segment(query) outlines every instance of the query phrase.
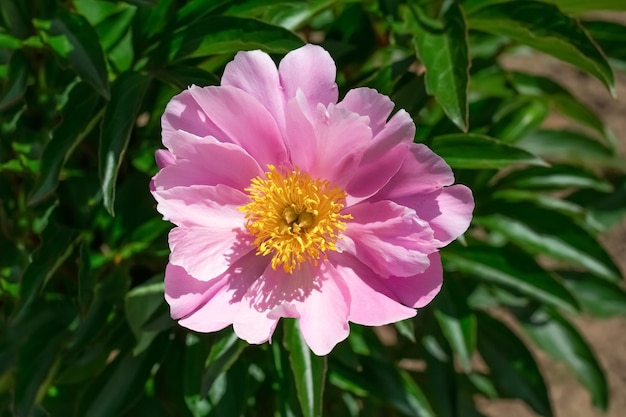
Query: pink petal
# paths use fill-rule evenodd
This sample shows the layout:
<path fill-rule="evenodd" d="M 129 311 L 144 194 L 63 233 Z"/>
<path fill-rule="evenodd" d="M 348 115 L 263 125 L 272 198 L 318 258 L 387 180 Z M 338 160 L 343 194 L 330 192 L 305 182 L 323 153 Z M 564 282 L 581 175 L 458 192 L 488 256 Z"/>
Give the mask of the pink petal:
<path fill-rule="evenodd" d="M 175 157 L 169 151 L 161 149 L 158 149 L 155 153 L 155 158 L 158 168 L 161 169 L 167 166 L 174 164 L 175 160 Z"/>
<path fill-rule="evenodd" d="M 252 96 L 237 88 L 226 86 L 211 86 L 202 88 L 193 86 L 184 92 L 173 98 L 170 102 L 162 119 L 164 144 L 170 149 L 172 138 L 176 130 L 182 130 L 200 137 L 212 136 L 222 142 L 233 143 L 240 146 L 263 166 L 277 163 L 284 160 L 286 156 L 284 146 L 278 126 L 268 110 Z"/>
<path fill-rule="evenodd" d="M 233 60 L 226 65 L 221 81 L 221 85 L 236 87 L 243 90 L 258 100 L 271 114 L 276 121 L 279 127 L 284 130 L 285 124 L 284 104 L 285 102 L 276 65 L 266 53 L 258 50 L 254 51 L 238 52 Z"/>
<path fill-rule="evenodd" d="M 211 134 L 206 124 L 207 117 L 205 113 L 190 93 L 190 89 L 200 89 L 196 86 L 193 86 L 188 89 L 173 97 L 167 105 L 161 119 L 162 131 L 162 140 L 164 145 L 171 150 L 170 145 L 171 139 L 177 131 L 182 131 L 187 132 L 198 137 L 210 136 Z"/>
<path fill-rule="evenodd" d="M 238 337 L 252 344 L 260 344 L 270 340 L 281 316 L 273 316 L 267 311 L 259 311 L 251 307 L 248 302 L 245 300 L 240 303 L 240 307 L 234 319 L 233 328 Z"/>
<path fill-rule="evenodd" d="M 420 219 L 427 221 L 433 230 L 435 239 L 440 241 L 439 247 L 445 246 L 462 234 L 467 230 L 471 221 L 474 207 L 474 202 L 471 190 L 463 185 L 455 185 L 427 194 L 419 194 L 398 199 L 398 203 L 411 208 L 415 210 Z"/>
<path fill-rule="evenodd" d="M 245 222 L 244 214 L 237 208 L 248 203 L 249 199 L 243 192 L 224 185 L 210 186 L 194 185 L 188 186 L 176 187 L 164 190 L 154 191 L 154 198 L 158 201 L 157 209 L 166 219 L 179 226 L 193 227 L 197 226 L 228 231 L 242 227 Z"/>
<path fill-rule="evenodd" d="M 175 164 L 164 167 L 154 178 L 154 185 L 157 190 L 167 189 L 178 186 L 205 185 L 212 185 L 223 184 L 241 190 L 249 186 L 252 178 L 259 176 L 263 172 L 255 160 L 238 145 L 220 142 L 211 137 L 199 138 L 184 132 L 176 132 L 171 136 L 170 149 L 177 159 Z"/>
<path fill-rule="evenodd" d="M 198 281 L 189 275 L 181 268 L 174 266 L 168 267 L 171 276 L 166 276 L 166 298 L 171 307 L 173 318 L 183 318 L 178 322 L 186 327 L 199 332 L 210 332 L 219 330 L 233 323 L 242 307 L 241 300 L 248 288 L 260 275 L 267 264 L 268 260 L 251 253 L 241 259 L 222 275 L 214 280 L 207 282 Z M 178 313 L 175 317 L 174 312 Z"/>
<path fill-rule="evenodd" d="M 429 254 L 430 265 L 424 272 L 410 277 L 390 277 L 385 281 L 386 287 L 390 289 L 400 302 L 405 305 L 417 308 L 422 308 L 432 301 L 439 292 L 443 282 L 443 274 L 439 252 Z"/>
<path fill-rule="evenodd" d="M 385 278 L 391 275 L 404 276 L 410 276 L 424 271 L 429 266 L 428 255 L 436 250 L 439 242 L 433 239 L 433 232 L 427 223 L 419 218 L 413 210 L 399 205 L 390 201 L 381 201 L 374 203 L 362 203 L 345 210 L 345 212 L 352 215 L 353 219 L 349 221 L 347 229 L 342 235 L 343 240 L 338 241 L 339 248 L 353 255 L 377 274 Z"/>
<path fill-rule="evenodd" d="M 171 230 L 169 236 L 169 243 L 171 251 L 170 258 L 170 263 L 182 267 L 193 277 L 199 280 L 206 281 L 214 279 L 226 271 L 239 259 L 254 249 L 251 236 L 243 229 L 243 225 L 238 229 L 233 229 L 229 224 L 219 228 L 197 226 L 193 228 L 177 227 Z"/>
<path fill-rule="evenodd" d="M 391 323 L 415 316 L 417 312 L 412 308 L 402 305 L 387 287 L 388 281 L 378 276 L 371 270 L 350 256 L 342 255 L 334 255 L 332 257 L 337 273 L 341 275 L 350 293 L 349 321 L 354 323 L 371 326 L 377 326 Z"/>
<path fill-rule="evenodd" d="M 213 294 L 221 288 L 224 284 L 223 280 L 218 279 L 207 282 L 198 280 L 192 277 L 181 267 L 168 263 L 165 273 L 165 298 L 170 307 L 170 313 L 173 319 L 179 319 L 192 313 L 205 303 L 206 300 L 211 298 Z"/>
<path fill-rule="evenodd" d="M 362 87 L 349 90 L 344 99 L 337 106 L 364 116 L 368 116 L 370 120 L 369 124 L 372 131 L 373 136 L 376 136 L 382 129 L 386 123 L 389 116 L 394 107 L 394 103 L 386 96 L 379 93 L 374 89 Z"/>
<path fill-rule="evenodd" d="M 399 110 L 382 128 L 374 137 L 365 152 L 358 168 L 353 178 L 346 188 L 348 195 L 347 204 L 352 205 L 375 194 L 393 178 L 405 163 L 406 159 L 411 157 L 411 150 L 414 146 L 413 141 L 415 133 L 415 126 L 412 119 L 404 110 Z"/>
<path fill-rule="evenodd" d="M 368 144 L 371 139 L 371 132 L 367 124 L 367 118 L 337 107 L 331 104 L 327 109 L 320 104 L 309 120 L 305 113 L 302 94 L 287 104 L 287 134 L 286 141 L 293 165 L 308 173 L 314 178 L 323 178 L 338 186 L 343 187 L 349 181 L 357 167 Z"/>
<path fill-rule="evenodd" d="M 396 200 L 401 197 L 423 193 L 428 193 L 437 190 L 454 182 L 454 177 L 452 171 L 445 161 L 423 144 L 410 144 L 410 151 L 400 169 L 380 191 L 371 198 L 377 200 L 381 200 L 385 199 Z"/>
<path fill-rule="evenodd" d="M 295 97 L 298 90 L 302 91 L 307 98 L 310 109 L 315 109 L 320 102 L 325 106 L 331 103 L 336 103 L 338 98 L 338 89 L 335 82 L 336 70 L 335 64 L 331 56 L 322 48 L 315 45 L 308 44 L 288 53 L 279 64 L 279 71 L 280 81 L 283 88 L 286 102 Z"/>
<path fill-rule="evenodd" d="M 314 353 L 319 356 L 326 355 L 340 342 L 348 337 L 349 333 L 348 316 L 349 312 L 347 303 L 351 299 L 341 275 L 341 274 L 327 263 L 328 268 L 324 273 L 325 278 L 320 289 L 311 293 L 298 309 L 300 315 L 299 324 L 300 330 L 307 344 Z"/>
<path fill-rule="evenodd" d="M 280 317 L 292 317 L 299 318 L 300 329 L 305 340 L 314 353 L 321 355 L 327 354 L 335 345 L 348 336 L 349 328 L 347 321 L 349 295 L 341 278 L 327 262 L 318 267 L 308 264 L 302 264 L 300 269 L 291 274 L 285 273 L 280 267 L 275 270 L 268 266 L 261 278 L 252 285 L 245 297 L 251 309 L 261 313 L 266 312 L 263 319 L 276 319 Z M 236 327 L 237 334 L 243 337 L 250 334 L 240 335 L 240 328 Z"/>
<path fill-rule="evenodd" d="M 366 150 L 360 164 L 353 174 L 350 182 L 346 185 L 345 190 L 348 195 L 346 205 L 351 206 L 370 197 L 378 192 L 398 171 L 406 158 L 409 147 L 407 144 L 401 143 L 378 154 L 378 157 L 372 156 L 376 153 L 370 148 Z"/>
<path fill-rule="evenodd" d="M 210 86 L 202 89 L 192 87 L 189 91 L 208 117 L 207 122 L 214 134 L 210 135 L 222 141 L 235 143 L 241 146 L 263 166 L 270 164 L 276 164 L 284 160 L 286 156 L 285 150 L 281 135 L 276 122 L 268 111 L 254 98 L 242 90 L 232 87 L 225 86 L 217 87 Z"/>

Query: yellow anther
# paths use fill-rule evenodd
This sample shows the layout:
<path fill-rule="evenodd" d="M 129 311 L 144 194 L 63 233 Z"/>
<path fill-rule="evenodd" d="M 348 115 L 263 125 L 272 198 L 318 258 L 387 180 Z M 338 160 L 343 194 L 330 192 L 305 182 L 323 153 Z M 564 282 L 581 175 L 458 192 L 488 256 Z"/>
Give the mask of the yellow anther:
<path fill-rule="evenodd" d="M 257 247 L 257 255 L 272 255 L 271 265 L 275 269 L 281 265 L 286 272 L 291 273 L 305 262 L 311 262 L 316 266 L 321 259 L 326 259 L 326 250 L 336 250 L 335 244 L 341 232 L 347 228 L 344 220 L 352 217 L 340 213 L 344 206 L 346 195 L 344 191 L 325 180 L 311 178 L 309 174 L 303 173 L 297 168 L 291 171 L 278 172 L 274 166 L 269 165 L 264 179 L 256 176 L 246 190 L 252 202 L 240 207 L 246 218 L 246 227 L 255 238 L 254 243 Z"/>

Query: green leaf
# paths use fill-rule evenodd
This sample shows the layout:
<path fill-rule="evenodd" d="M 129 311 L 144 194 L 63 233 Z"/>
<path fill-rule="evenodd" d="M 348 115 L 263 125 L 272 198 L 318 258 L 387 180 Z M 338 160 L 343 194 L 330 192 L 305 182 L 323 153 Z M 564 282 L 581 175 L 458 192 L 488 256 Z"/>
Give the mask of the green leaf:
<path fill-rule="evenodd" d="M 134 5 L 139 6 L 143 6 L 150 7 L 155 6 L 158 2 L 158 0 L 122 0 L 123 2 Z"/>
<path fill-rule="evenodd" d="M 30 34 L 30 21 L 29 8 L 26 3 L 19 0 L 3 0 L 0 4 L 0 16 L 3 23 L 7 28 L 9 33 L 18 38 L 23 39 L 27 38 Z"/>
<path fill-rule="evenodd" d="M 486 136 L 475 134 L 447 134 L 449 135 L 438 136 L 432 139 L 430 146 L 434 152 L 441 156 L 453 168 L 476 169 L 497 169 L 509 166 L 515 164 L 526 164 L 541 165 L 545 163 L 529 152 L 501 142 Z"/>
<path fill-rule="evenodd" d="M 493 200 L 502 200 L 508 203 L 531 203 L 540 208 L 558 212 L 569 216 L 578 221 L 584 221 L 587 213 L 582 207 L 575 203 L 545 194 L 539 193 L 535 191 L 511 189 L 494 192 L 491 196 Z"/>
<path fill-rule="evenodd" d="M 600 178 L 592 172 L 588 170 L 574 166 L 554 164 L 549 167 L 530 167 L 512 172 L 499 180 L 496 185 L 497 188 L 523 189 L 536 190 L 559 190 L 572 187 L 579 188 L 586 188 L 604 192 L 610 192 L 613 188 L 610 183 Z"/>
<path fill-rule="evenodd" d="M 613 134 L 596 113 L 585 104 L 581 102 L 575 97 L 565 88 L 553 80 L 549 78 L 531 74 L 519 72 L 510 72 L 507 77 L 514 86 L 517 91 L 521 94 L 547 99 L 553 107 L 563 115 L 576 122 L 593 129 L 605 138 L 609 145 L 615 147 L 615 139 Z"/>
<path fill-rule="evenodd" d="M 434 417 L 435 415 L 423 392 L 419 387 L 405 371 L 400 371 L 393 365 L 369 356 L 358 356 L 357 369 L 353 369 L 343 364 L 332 364 L 329 371 L 329 379 L 332 384 L 341 389 L 346 390 L 363 397 L 374 397 L 382 401 L 389 403 L 405 415 L 419 417 Z"/>
<path fill-rule="evenodd" d="M 33 205 L 40 202 L 55 191 L 58 185 L 60 173 L 65 163 L 75 148 L 91 131 L 100 118 L 103 112 L 93 115 L 99 102 L 99 96 L 85 83 L 79 83 L 73 87 L 69 94 L 67 101 L 61 111 L 61 123 L 52 131 L 52 137 L 44 149 L 41 159 L 40 173 L 29 197 L 29 204 Z"/>
<path fill-rule="evenodd" d="M 517 337 L 506 325 L 484 313 L 478 313 L 478 347 L 482 357 L 490 370 L 490 375 L 501 394 L 511 398 L 520 398 L 541 416 L 551 417 L 553 414 L 546 386 L 537 364 L 522 340 Z"/>
<path fill-rule="evenodd" d="M 147 380 L 154 366 L 167 351 L 169 343 L 167 335 L 162 335 L 147 351 L 140 355 L 136 356 L 129 350 L 120 353 L 109 367 L 108 372 L 93 381 L 88 391 L 81 401 L 77 415 L 81 415 L 97 417 L 108 417 L 124 415 L 124 410 L 138 400 L 143 391 Z"/>
<path fill-rule="evenodd" d="M 134 288 L 126 294 L 125 301 L 125 312 L 128 323 L 134 335 L 137 340 L 137 344 L 133 350 L 134 354 L 139 354 L 148 347 L 152 341 L 159 333 L 160 329 L 148 326 L 151 320 L 160 307 L 164 307 L 164 285 L 162 276 L 158 276 L 135 288 Z M 171 322 L 168 314 L 167 319 Z"/>
<path fill-rule="evenodd" d="M 469 75 L 469 64 L 467 38 L 467 29 L 464 16 L 460 8 L 453 2 L 438 21 L 427 18 L 424 12 L 417 6 L 411 7 L 404 17 L 408 30 L 414 33 L 413 41 L 418 55 L 426 70 L 426 87 L 429 94 L 434 95 L 448 117 L 463 131 L 468 131 L 468 107 L 467 94 Z"/>
<path fill-rule="evenodd" d="M 115 184 L 118 172 L 121 164 L 146 91 L 150 82 L 149 78 L 141 74 L 133 72 L 125 72 L 118 77 L 112 86 L 111 99 L 105 111 L 100 139 L 99 158 L 99 171 L 105 209 L 114 216 Z"/>
<path fill-rule="evenodd" d="M 459 288 L 459 282 L 452 280 L 448 280 L 436 298 L 434 314 L 441 328 L 442 332 L 446 338 L 452 349 L 457 356 L 465 372 L 469 372 L 472 368 L 471 361 L 476 345 L 476 319 L 467 305 L 466 296 L 463 292 L 462 288 Z"/>
<path fill-rule="evenodd" d="M 574 312 L 578 310 L 576 301 L 568 291 L 548 273 L 544 270 L 530 257 L 519 251 L 508 248 L 501 248 L 473 245 L 463 248 L 447 249 L 442 255 L 445 269 L 449 271 L 459 271 L 471 275 L 480 280 L 508 287 L 538 301 Z"/>
<path fill-rule="evenodd" d="M 244 50 L 260 49 L 266 52 L 284 54 L 303 45 L 302 41 L 293 33 L 285 29 L 255 20 L 232 17 L 208 17 L 195 22 L 172 35 L 168 35 L 168 40 L 150 56 L 157 67 L 164 62 L 174 62 L 190 58 L 205 57 L 221 54 L 230 54 Z"/>
<path fill-rule="evenodd" d="M 6 347 L 8 340 L 19 343 L 19 357 L 17 363 L 17 373 L 15 383 L 15 398 L 14 407 L 16 415 L 34 415 L 33 409 L 38 399 L 48 388 L 52 381 L 50 376 L 54 374 L 60 362 L 64 343 L 68 337 L 67 328 L 75 313 L 70 305 L 58 301 L 52 302 L 40 300 L 33 308 L 26 319 L 14 323 L 10 332 L 18 331 L 26 334 L 18 336 L 14 334 L 3 343 L 3 348 Z"/>
<path fill-rule="evenodd" d="M 488 132 L 489 136 L 496 138 L 506 143 L 514 143 L 539 127 L 547 117 L 549 112 L 549 106 L 544 98 L 539 99 L 526 97 L 518 97 L 504 109 L 504 111 L 496 117 L 494 123 Z"/>
<path fill-rule="evenodd" d="M 190 2 L 186 4 L 177 11 L 177 23 L 181 26 L 185 26 L 193 22 L 201 19 L 208 15 L 209 15 L 233 2 L 230 0 L 195 0 L 197 1 Z"/>
<path fill-rule="evenodd" d="M 606 412 L 608 405 L 608 388 L 606 378 L 591 349 L 585 340 L 574 327 L 558 313 L 548 310 L 538 310 L 527 316 L 521 314 L 517 315 L 522 328 L 534 343 L 556 360 L 564 361 L 574 373 L 580 382 L 584 385 L 591 395 L 594 406 Z"/>
<path fill-rule="evenodd" d="M 612 150 L 596 140 L 583 134 L 566 130 L 539 130 L 528 135 L 517 143 L 519 147 L 528 151 L 540 157 L 554 161 L 579 165 L 592 168 L 603 167 L 626 171 L 622 161 L 615 157 L 613 150 Z"/>
<path fill-rule="evenodd" d="M 556 6 L 533 0 L 524 0 L 495 4 L 479 9 L 468 16 L 470 28 L 479 30 L 510 38 L 576 66 L 596 77 L 615 95 L 613 73 L 603 54 L 595 45 L 590 37 L 576 20 L 562 13 Z"/>
<path fill-rule="evenodd" d="M 457 375 L 452 357 L 452 351 L 437 329 L 431 329 L 422 339 L 422 343 L 425 348 L 424 358 L 426 363 L 426 369 L 425 376 L 427 383 L 423 384 L 427 395 L 438 417 L 456 417 L 458 414 L 458 398 L 459 388 Z"/>
<path fill-rule="evenodd" d="M 233 332 L 229 330 L 228 332 L 220 334 L 217 340 L 213 345 L 209 354 L 206 360 L 206 368 L 202 380 L 202 384 L 200 392 L 200 396 L 205 396 L 219 377 L 230 368 L 248 345 L 243 341 Z"/>
<path fill-rule="evenodd" d="M 583 24 L 594 40 L 598 44 L 609 59 L 617 68 L 622 70 L 626 69 L 626 46 L 623 41 L 626 36 L 626 25 L 615 22 L 605 21 L 584 21 Z"/>
<path fill-rule="evenodd" d="M 591 272 L 610 281 L 616 281 L 620 279 L 620 271 L 607 253 L 592 235 L 567 216 L 551 210 L 542 209 L 529 204 L 518 203 L 510 205 L 498 204 L 498 213 L 474 218 L 474 222 L 499 233 L 529 253 L 535 255 L 546 255 L 555 259 L 573 263 L 584 267 Z"/>
<path fill-rule="evenodd" d="M 22 42 L 18 39 L 12 36 L 5 33 L 0 33 L 0 49 L 4 49 L 13 50 L 19 49 L 22 45 Z"/>
<path fill-rule="evenodd" d="M 26 91 L 28 82 L 28 77 L 31 64 L 25 54 L 21 51 L 16 51 L 11 54 L 9 62 L 7 78 L 0 94 L 0 111 L 6 109 L 17 101 L 21 99 Z"/>
<path fill-rule="evenodd" d="M 295 381 L 297 393 L 300 404 L 304 417 L 318 417 L 322 416 L 323 397 L 327 367 L 327 361 L 326 357 L 320 357 L 312 353 L 303 337 L 295 320 L 289 320 L 284 323 L 284 343 L 290 354 L 289 358 Z"/>
<path fill-rule="evenodd" d="M 72 69 L 85 81 L 92 85 L 100 95 L 107 99 L 110 97 L 107 70 L 103 51 L 96 31 L 83 16 L 71 13 L 59 6 L 56 17 L 51 20 L 35 20 L 35 24 L 43 41 L 57 54 L 61 60 L 68 62 Z"/>
<path fill-rule="evenodd" d="M 598 0 L 591 2 L 587 0 L 547 0 L 550 2 L 558 6 L 562 10 L 568 13 L 579 13 L 603 10 L 607 10 L 626 11 L 626 4 L 621 0 Z"/>
<path fill-rule="evenodd" d="M 25 270 L 21 279 L 20 295 L 23 300 L 26 300 L 25 304 L 31 303 L 56 271 L 70 255 L 82 236 L 77 232 L 51 222 L 46 228 L 41 236 L 42 242 L 41 246 L 35 251 L 29 264 Z M 26 315 L 28 310 L 24 309 Z"/>
<path fill-rule="evenodd" d="M 608 318 L 622 315 L 626 315 L 626 292 L 618 285 L 585 273 L 564 272 L 560 274 L 564 280 L 565 285 L 578 301 L 584 312 L 595 317 L 604 318 Z"/>
<path fill-rule="evenodd" d="M 180 90 L 186 89 L 190 85 L 206 86 L 211 85 L 219 85 L 220 81 L 219 77 L 212 73 L 196 67 L 180 65 L 182 66 L 174 66 L 161 69 L 155 72 L 154 76 Z"/>

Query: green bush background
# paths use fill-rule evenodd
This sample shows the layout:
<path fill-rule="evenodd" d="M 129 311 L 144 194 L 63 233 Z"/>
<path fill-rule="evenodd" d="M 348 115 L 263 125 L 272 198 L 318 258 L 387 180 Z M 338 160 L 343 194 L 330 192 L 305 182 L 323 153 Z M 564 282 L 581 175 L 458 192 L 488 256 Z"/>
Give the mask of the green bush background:
<path fill-rule="evenodd" d="M 9 416 L 381 416 L 477 417 L 475 398 L 520 398 L 540 416 L 554 415 L 544 380 L 527 342 L 565 364 L 588 391 L 595 406 L 605 411 L 610 399 L 605 375 L 587 342 L 570 322 L 578 314 L 604 318 L 626 313 L 626 293 L 619 287 L 623 275 L 596 238 L 623 218 L 626 211 L 626 161 L 616 154 L 616 138 L 598 115 L 559 84 L 559 73 L 550 78 L 502 68 L 501 57 L 529 47 L 566 62 L 600 81 L 607 88 L 607 101 L 614 90 L 613 71 L 626 68 L 626 26 L 587 18 L 592 10 L 626 10 L 623 0 L 467 0 L 463 1 L 337 0 L 286 1 L 226 0 L 1 0 L 0 11 L 0 416 Z M 442 250 L 446 281 L 442 293 L 414 319 L 387 326 L 384 333 L 353 324 L 350 337 L 325 358 L 311 355 L 292 320 L 282 320 L 270 345 L 248 346 L 227 329 L 213 334 L 195 334 L 173 323 L 163 298 L 163 272 L 168 257 L 167 234 L 170 227 L 156 212 L 147 185 L 157 169 L 152 156 L 160 144 L 160 116 L 170 98 L 188 86 L 218 84 L 223 67 L 240 50 L 263 49 L 277 60 L 306 41 L 323 44 L 337 62 L 340 92 L 359 86 L 373 86 L 411 114 L 418 127 L 416 140 L 427 144 L 453 167 L 458 181 L 472 187 L 477 202 L 473 225 L 461 240 Z M 567 129 L 547 129 L 543 121 L 554 112 L 572 123 Z M 501 319 L 503 314 L 517 318 L 515 330 Z"/>

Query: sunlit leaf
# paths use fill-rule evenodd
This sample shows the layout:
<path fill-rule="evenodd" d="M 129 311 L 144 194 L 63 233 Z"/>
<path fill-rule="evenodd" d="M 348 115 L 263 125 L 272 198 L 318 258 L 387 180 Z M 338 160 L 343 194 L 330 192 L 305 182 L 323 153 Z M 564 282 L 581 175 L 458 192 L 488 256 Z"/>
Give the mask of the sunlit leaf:
<path fill-rule="evenodd" d="M 562 13 L 556 6 L 533 0 L 523 0 L 490 5 L 477 10 L 468 16 L 470 28 L 507 37 L 574 65 L 596 77 L 615 95 L 613 73 L 603 54 L 576 20 Z"/>
<path fill-rule="evenodd" d="M 30 63 L 27 57 L 20 51 L 16 51 L 11 54 L 11 56 L 8 67 L 7 78 L 0 94 L 0 111 L 10 106 L 22 97 L 26 91 L 30 67 Z"/>
<path fill-rule="evenodd" d="M 469 74 L 469 66 L 466 23 L 463 15 L 457 4 L 451 4 L 438 21 L 428 19 L 418 6 L 412 7 L 405 14 L 404 18 L 409 30 L 415 34 L 413 38 L 417 53 L 426 71 L 425 79 L 427 91 L 436 98 L 449 118 L 461 129 L 466 131 L 468 127 L 468 114 L 467 93 Z"/>
<path fill-rule="evenodd" d="M 40 173 L 29 199 L 29 204 L 36 204 L 48 196 L 56 190 L 59 180 L 59 176 L 64 164 L 75 148 L 94 127 L 99 120 L 102 113 L 93 114 L 99 101 L 99 97 L 95 93 L 87 84 L 81 83 L 72 88 L 65 106 L 61 110 L 62 123 L 52 132 L 52 137 L 44 149 L 41 159 Z"/>
<path fill-rule="evenodd" d="M 564 280 L 565 285 L 577 300 L 581 306 L 583 311 L 595 317 L 604 318 L 612 317 L 626 314 L 626 292 L 618 285 L 585 273 L 564 272 L 560 274 Z"/>
<path fill-rule="evenodd" d="M 547 389 L 543 378 L 535 360 L 525 345 L 507 326 L 484 313 L 479 313 L 478 318 L 478 346 L 481 356 L 489 368 L 491 376 L 499 392 L 511 398 L 520 398 L 541 416 L 549 417 L 553 415 L 551 404 L 547 394 Z"/>
<path fill-rule="evenodd" d="M 538 310 L 529 315 L 518 314 L 522 328 L 525 332 L 537 345 L 554 359 L 565 362 L 590 393 L 595 406 L 605 411 L 608 406 L 608 386 L 606 378 L 590 347 L 574 326 L 558 313 L 548 310 Z"/>
<path fill-rule="evenodd" d="M 531 133 L 516 143 L 519 147 L 543 158 L 564 163 L 571 163 L 592 168 L 600 166 L 618 169 L 625 170 L 624 164 L 615 157 L 614 151 L 598 141 L 586 135 L 572 131 L 566 130 L 542 130 Z"/>
<path fill-rule="evenodd" d="M 584 267 L 591 272 L 610 281 L 615 281 L 619 279 L 620 275 L 619 269 L 607 253 L 593 236 L 569 217 L 557 212 L 519 203 L 520 204 L 500 205 L 499 213 L 482 216 L 475 218 L 475 222 L 491 230 L 498 232 L 517 245 L 533 255 L 546 255 L 558 260 L 566 261 Z"/>
<path fill-rule="evenodd" d="M 457 356 L 464 370 L 467 372 L 471 369 L 471 358 L 476 346 L 476 318 L 471 312 L 461 288 L 458 287 L 459 283 L 455 281 L 448 281 L 436 298 L 434 314 L 437 319 L 443 333 L 451 347 Z"/>
<path fill-rule="evenodd" d="M 526 151 L 510 145 L 505 144 L 494 139 L 486 136 L 475 134 L 450 134 L 433 138 L 430 146 L 436 153 L 446 160 L 449 165 L 454 168 L 479 169 L 497 169 L 516 164 L 524 164 L 541 165 L 544 163 L 532 154 Z"/>
<path fill-rule="evenodd" d="M 114 215 L 115 188 L 118 171 L 122 163 L 128 142 L 150 80 L 148 77 L 134 72 L 127 72 L 120 75 L 113 84 L 110 101 L 106 108 L 102 125 L 99 154 L 99 170 L 105 209 Z"/>
<path fill-rule="evenodd" d="M 286 53 L 303 45 L 302 41 L 293 33 L 280 27 L 267 24 L 256 20 L 231 17 L 207 17 L 206 19 L 199 20 L 168 37 L 168 41 L 152 55 L 152 59 L 162 63 L 164 58 L 170 62 L 175 62 L 185 58 L 204 57 L 219 54 L 233 54 L 238 51 L 244 50 L 259 49 L 272 53 Z"/>
<path fill-rule="evenodd" d="M 110 97 L 107 71 L 103 51 L 96 31 L 83 16 L 65 11 L 63 8 L 59 7 L 56 17 L 51 20 L 36 20 L 35 23 L 43 40 L 62 60 L 67 62 L 83 80 L 92 85 L 100 95 L 107 99 Z"/>
<path fill-rule="evenodd" d="M 449 249 L 442 253 L 442 259 L 447 270 L 458 271 L 474 276 L 476 279 L 504 286 L 519 292 L 535 300 L 571 311 L 577 311 L 578 307 L 576 301 L 566 289 L 548 273 L 544 270 L 530 257 L 510 248 L 500 248 L 472 245 L 466 248 L 451 250 Z"/>
<path fill-rule="evenodd" d="M 596 113 L 586 105 L 573 96 L 569 91 L 552 79 L 536 75 L 516 71 L 509 73 L 508 78 L 521 94 L 545 98 L 563 115 L 578 123 L 582 124 L 594 130 L 604 137 L 611 146 L 615 146 L 615 139 L 613 134 Z"/>
<path fill-rule="evenodd" d="M 289 358 L 295 380 L 298 397 L 304 417 L 316 417 L 322 415 L 323 398 L 327 366 L 326 357 L 321 357 L 316 355 L 310 350 L 299 329 L 294 319 L 284 324 L 284 343 L 290 353 Z"/>

